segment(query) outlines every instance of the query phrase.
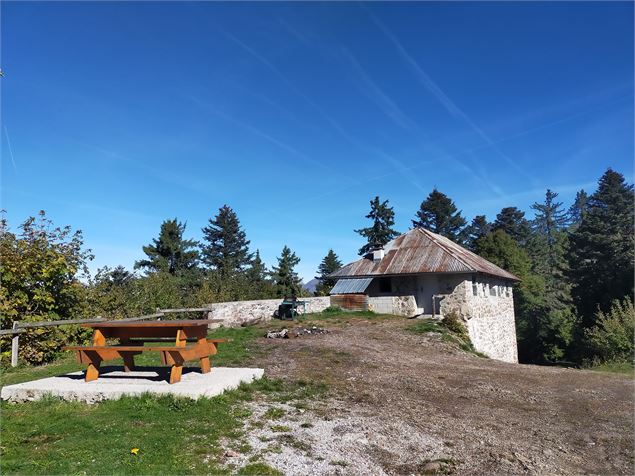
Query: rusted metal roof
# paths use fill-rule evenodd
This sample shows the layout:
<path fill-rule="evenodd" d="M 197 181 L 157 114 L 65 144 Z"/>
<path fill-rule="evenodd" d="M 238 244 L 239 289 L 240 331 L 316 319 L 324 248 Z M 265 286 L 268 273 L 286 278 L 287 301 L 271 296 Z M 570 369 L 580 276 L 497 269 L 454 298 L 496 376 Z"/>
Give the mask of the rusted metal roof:
<path fill-rule="evenodd" d="M 368 277 L 384 275 L 418 274 L 427 273 L 480 273 L 512 280 L 519 281 L 519 278 L 446 238 L 423 228 L 416 228 L 396 238 L 384 246 L 385 254 L 381 260 L 373 261 L 372 256 L 362 258 L 345 266 L 330 276 L 334 278 L 357 277 Z"/>

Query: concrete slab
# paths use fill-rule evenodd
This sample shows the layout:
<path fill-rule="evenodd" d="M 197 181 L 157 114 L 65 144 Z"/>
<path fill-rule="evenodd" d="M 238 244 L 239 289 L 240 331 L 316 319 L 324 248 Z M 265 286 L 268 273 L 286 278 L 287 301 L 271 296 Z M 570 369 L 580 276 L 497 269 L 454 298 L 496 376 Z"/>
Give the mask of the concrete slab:
<path fill-rule="evenodd" d="M 20 402 L 37 400 L 48 394 L 68 400 L 92 403 L 110 399 L 117 399 L 124 395 L 140 395 L 145 393 L 158 394 L 167 394 L 195 399 L 202 397 L 211 397 L 237 387 L 243 382 L 248 383 L 263 376 L 265 370 L 254 368 L 235 368 L 213 367 L 209 374 L 201 374 L 199 368 L 184 368 L 181 382 L 171 385 L 166 381 L 168 368 L 160 367 L 149 367 L 127 373 L 123 372 L 122 367 L 102 367 L 99 379 L 91 382 L 85 382 L 83 372 L 79 372 L 36 380 L 3 387 L 0 396 L 4 400 Z"/>

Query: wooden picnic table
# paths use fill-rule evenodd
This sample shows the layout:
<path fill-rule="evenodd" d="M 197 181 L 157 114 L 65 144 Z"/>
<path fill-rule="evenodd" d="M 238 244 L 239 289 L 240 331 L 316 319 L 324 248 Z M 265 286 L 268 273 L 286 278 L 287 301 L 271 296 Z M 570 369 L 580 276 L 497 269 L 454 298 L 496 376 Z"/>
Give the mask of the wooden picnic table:
<path fill-rule="evenodd" d="M 109 322 L 85 324 L 81 326 L 94 329 L 92 346 L 67 346 L 63 349 L 76 351 L 78 362 L 88 365 L 85 377 L 86 382 L 98 379 L 101 362 L 121 358 L 124 362 L 124 371 L 129 372 L 134 369 L 134 356 L 146 352 L 159 352 L 162 364 L 171 366 L 169 384 L 178 383 L 181 379 L 183 363 L 190 360 L 199 359 L 202 373 L 208 373 L 211 369 L 210 357 L 217 353 L 217 344 L 226 341 L 219 339 L 207 339 L 208 325 L 217 320 L 174 320 L 172 321 L 159 321 Z M 174 338 L 174 346 L 143 345 L 147 342 L 154 342 L 161 338 Z M 107 339 L 119 339 L 119 344 L 107 345 Z M 188 341 L 194 342 L 188 346 Z"/>

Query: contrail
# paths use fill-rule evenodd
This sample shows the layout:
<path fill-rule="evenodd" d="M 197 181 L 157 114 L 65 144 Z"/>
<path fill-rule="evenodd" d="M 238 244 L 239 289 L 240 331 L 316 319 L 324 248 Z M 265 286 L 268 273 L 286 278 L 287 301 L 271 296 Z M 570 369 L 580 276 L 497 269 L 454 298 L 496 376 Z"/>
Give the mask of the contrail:
<path fill-rule="evenodd" d="M 4 126 L 5 137 L 6 137 L 9 153 L 10 159 L 15 172 L 17 173 L 17 169 L 12 149 L 10 140 L 6 126 Z"/>
<path fill-rule="evenodd" d="M 453 117 L 464 121 L 490 146 L 515 169 L 527 177 L 533 180 L 533 178 L 512 159 L 501 151 L 496 144 L 463 110 L 458 107 L 419 65 L 414 58 L 410 55 L 392 32 L 370 11 L 365 6 L 361 5 L 371 19 L 393 44 L 402 58 L 411 68 L 414 71 L 415 75 L 424 86 L 445 108 Z"/>
<path fill-rule="evenodd" d="M 404 129 L 409 130 L 417 129 L 417 127 L 383 90 L 372 80 L 352 53 L 347 49 L 343 47 L 343 52 L 366 86 L 368 90 L 368 94 L 373 102 L 391 119 L 398 125 Z"/>
<path fill-rule="evenodd" d="M 288 144 L 255 127 L 206 104 L 196 98 L 189 96 L 193 101 L 202 106 L 207 110 L 220 117 L 251 132 L 253 134 L 258 136 L 305 161 L 329 170 L 330 168 L 318 160 L 312 158 Z"/>

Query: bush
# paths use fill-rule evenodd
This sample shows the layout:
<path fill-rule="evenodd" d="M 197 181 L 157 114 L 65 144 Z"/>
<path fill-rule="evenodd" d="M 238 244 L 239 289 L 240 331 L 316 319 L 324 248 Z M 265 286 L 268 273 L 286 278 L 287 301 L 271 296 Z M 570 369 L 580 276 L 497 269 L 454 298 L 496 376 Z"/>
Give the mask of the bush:
<path fill-rule="evenodd" d="M 0 309 L 0 321 L 2 329 L 10 329 L 15 321 L 36 322 L 82 317 L 86 310 L 84 306 L 86 290 L 79 278 L 88 276 L 87 263 L 92 257 L 90 250 L 84 249 L 81 231 L 72 232 L 71 227 L 55 228 L 42 210 L 37 218 L 31 217 L 19 226 L 17 233 L 11 232 L 5 218 L 0 221 Z M 40 363 L 50 361 L 64 344 L 72 341 L 73 337 L 69 328 L 37 328 L 20 335 L 20 356 L 29 363 Z M 10 354 L 10 338 L 3 338 L 0 342 L 0 350 L 3 362 Z"/>
<path fill-rule="evenodd" d="M 458 313 L 456 310 L 452 310 L 446 315 L 445 315 L 441 321 L 441 324 L 451 332 L 455 334 L 459 337 L 469 342 L 470 342 L 468 331 Z"/>
<path fill-rule="evenodd" d="M 608 314 L 598 309 L 596 313 L 595 326 L 585 332 L 586 342 L 595 360 L 603 363 L 608 362 L 633 362 L 635 349 L 634 341 L 635 333 L 635 308 L 630 298 L 626 298 L 622 301 L 614 300 Z"/>

